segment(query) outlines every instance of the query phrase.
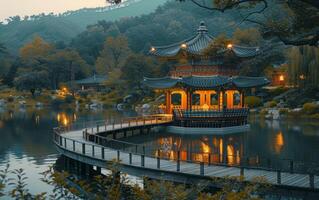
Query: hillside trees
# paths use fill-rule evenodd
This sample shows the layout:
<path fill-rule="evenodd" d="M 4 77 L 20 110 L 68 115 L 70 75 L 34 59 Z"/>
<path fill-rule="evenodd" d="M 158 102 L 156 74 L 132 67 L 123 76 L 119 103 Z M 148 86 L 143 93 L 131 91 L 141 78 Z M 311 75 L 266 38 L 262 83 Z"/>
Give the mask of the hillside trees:
<path fill-rule="evenodd" d="M 296 86 L 303 87 L 319 87 L 319 78 L 318 80 L 319 72 L 319 49 L 314 47 L 306 46 L 302 46 L 300 47 L 294 47 L 289 50 L 287 54 L 288 64 L 288 69 L 289 79 L 290 83 Z"/>
<path fill-rule="evenodd" d="M 141 81 L 142 81 L 144 77 L 148 77 L 152 75 L 154 73 L 152 73 L 156 68 L 154 61 L 150 58 L 140 54 L 133 54 L 129 56 L 124 65 L 122 68 L 122 74 L 121 78 L 122 78 L 127 81 L 128 86 L 132 88 L 133 87 L 141 88 Z"/>
<path fill-rule="evenodd" d="M 272 1 L 270 0 L 209 0 L 211 2 L 195 0 L 188 0 L 196 5 L 206 10 L 223 13 L 229 10 L 236 10 L 241 13 L 241 23 L 244 22 L 250 23 L 258 26 L 263 34 L 263 38 L 276 38 L 285 44 L 299 46 L 305 45 L 316 46 L 318 47 L 319 43 L 319 2 L 311 0 Z M 185 0 L 177 0 L 180 1 L 187 1 Z"/>
<path fill-rule="evenodd" d="M 47 72 L 43 71 L 39 72 L 29 72 L 22 75 L 18 77 L 14 80 L 14 83 L 17 89 L 20 90 L 29 90 L 34 98 L 35 94 L 36 90 L 40 91 L 44 88 L 48 88 L 49 84 L 49 81 Z"/>
<path fill-rule="evenodd" d="M 27 44 L 20 49 L 20 55 L 22 62 L 21 66 L 17 69 L 18 76 L 24 77 L 26 73 L 37 72 L 42 71 L 47 73 L 47 77 L 50 83 L 50 88 L 57 89 L 60 83 L 65 82 L 73 82 L 77 77 L 81 78 L 88 74 L 90 70 L 89 66 L 80 56 L 77 52 L 71 49 L 56 49 L 53 45 L 46 42 L 40 37 L 36 37 L 33 41 Z"/>
<path fill-rule="evenodd" d="M 126 37 L 122 36 L 117 36 L 119 37 L 108 37 L 104 43 L 104 47 L 96 61 L 96 69 L 98 73 L 103 74 L 107 74 L 107 72 L 112 71 L 112 70 L 121 68 L 128 57 L 130 53 L 130 50 L 128 46 L 128 42 Z"/>

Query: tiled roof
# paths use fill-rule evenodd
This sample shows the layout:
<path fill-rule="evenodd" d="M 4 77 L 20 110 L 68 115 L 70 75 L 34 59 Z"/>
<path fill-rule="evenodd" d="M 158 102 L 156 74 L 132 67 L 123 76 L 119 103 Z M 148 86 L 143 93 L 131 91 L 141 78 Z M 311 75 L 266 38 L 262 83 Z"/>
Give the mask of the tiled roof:
<path fill-rule="evenodd" d="M 204 22 L 201 22 L 196 35 L 190 38 L 174 44 L 166 46 L 162 46 L 152 47 L 149 53 L 152 55 L 160 57 L 171 57 L 175 56 L 181 51 L 185 51 L 191 54 L 196 55 L 202 55 L 203 51 L 213 42 L 214 38 L 213 36 L 209 35 L 209 34 Z M 247 57 L 254 56 L 260 53 L 259 48 L 257 47 L 244 47 L 236 45 L 234 45 L 229 49 L 225 49 L 221 50 L 221 52 L 230 50 L 234 52 L 238 57 Z"/>
<path fill-rule="evenodd" d="M 255 77 L 237 76 L 231 77 L 215 75 L 216 76 L 192 76 L 180 78 L 177 79 L 168 77 L 152 79 L 148 78 L 144 78 L 144 84 L 152 88 L 160 89 L 173 88 L 179 84 L 183 86 L 189 87 L 200 88 L 205 88 L 209 89 L 212 88 L 225 87 L 230 86 L 230 87 L 234 86 L 238 88 L 246 88 L 259 87 L 264 86 L 270 83 L 268 79 L 264 77 Z"/>

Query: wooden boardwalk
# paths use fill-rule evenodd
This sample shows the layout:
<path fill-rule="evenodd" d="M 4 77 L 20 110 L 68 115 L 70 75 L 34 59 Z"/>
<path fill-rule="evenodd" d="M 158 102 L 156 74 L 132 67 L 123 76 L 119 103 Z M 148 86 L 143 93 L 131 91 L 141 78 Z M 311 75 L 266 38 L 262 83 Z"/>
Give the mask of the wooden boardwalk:
<path fill-rule="evenodd" d="M 162 173 L 169 173 L 180 176 L 201 178 L 205 179 L 213 177 L 217 178 L 221 178 L 233 176 L 243 176 L 245 181 L 251 181 L 256 177 L 264 177 L 269 184 L 290 187 L 294 187 L 315 190 L 319 190 L 319 176 L 311 174 L 306 174 L 282 172 L 263 169 L 245 168 L 228 166 L 212 165 L 206 165 L 203 163 L 196 163 L 170 160 L 147 156 L 141 154 L 129 152 L 125 152 L 113 149 L 85 140 L 83 136 L 85 131 L 81 129 L 77 131 L 54 131 L 54 140 L 56 145 L 61 153 L 76 159 L 81 162 L 90 162 L 86 164 L 94 165 L 102 168 L 106 168 L 106 163 L 111 162 L 115 160 L 119 160 L 121 165 L 127 168 L 142 170 L 150 170 L 154 173 L 156 173 L 160 178 Z M 154 122 L 151 121 L 144 120 L 133 123 L 114 124 L 105 126 L 103 131 L 108 130 L 118 130 L 129 127 L 149 125 Z M 93 134 L 101 131 L 101 127 L 90 128 Z M 156 123 L 164 123 L 164 121 L 157 120 Z"/>

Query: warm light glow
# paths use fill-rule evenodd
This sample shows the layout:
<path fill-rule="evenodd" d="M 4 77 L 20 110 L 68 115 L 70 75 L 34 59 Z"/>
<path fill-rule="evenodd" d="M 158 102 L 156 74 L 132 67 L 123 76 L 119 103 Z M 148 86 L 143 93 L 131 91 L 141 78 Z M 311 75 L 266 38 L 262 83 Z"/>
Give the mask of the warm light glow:
<path fill-rule="evenodd" d="M 208 111 L 209 110 L 209 106 L 206 104 L 205 103 L 202 107 L 202 108 L 204 111 Z"/>
<path fill-rule="evenodd" d="M 232 44 L 228 44 L 227 47 L 229 49 L 230 49 L 234 46 Z"/>
<path fill-rule="evenodd" d="M 234 164 L 235 162 L 234 147 L 231 145 L 227 145 L 227 156 L 228 164 Z"/>
<path fill-rule="evenodd" d="M 181 48 L 184 49 L 188 48 L 187 47 L 187 44 L 183 43 L 182 45 L 181 43 Z"/>
<path fill-rule="evenodd" d="M 211 151 L 211 150 L 208 144 L 207 144 L 203 142 L 201 144 L 203 153 L 210 153 Z"/>
<path fill-rule="evenodd" d="M 223 156 L 223 139 L 220 139 L 219 146 L 219 150 L 220 162 L 222 162 Z"/>
<path fill-rule="evenodd" d="M 155 52 L 157 50 L 153 47 L 152 46 L 150 51 L 152 52 Z"/>
<path fill-rule="evenodd" d="M 275 138 L 275 145 L 274 143 L 275 147 L 273 148 L 275 148 L 275 152 L 278 153 L 280 153 L 284 145 L 284 140 L 282 132 L 280 132 L 282 131 L 278 132 Z"/>
<path fill-rule="evenodd" d="M 280 75 L 279 78 L 280 81 L 284 81 L 285 79 L 284 75 Z"/>
<path fill-rule="evenodd" d="M 68 119 L 66 118 L 64 118 L 63 123 L 64 126 L 67 126 L 68 124 Z"/>
<path fill-rule="evenodd" d="M 306 79 L 305 75 L 301 74 L 303 75 L 301 75 L 298 77 L 302 80 L 305 80 Z"/>

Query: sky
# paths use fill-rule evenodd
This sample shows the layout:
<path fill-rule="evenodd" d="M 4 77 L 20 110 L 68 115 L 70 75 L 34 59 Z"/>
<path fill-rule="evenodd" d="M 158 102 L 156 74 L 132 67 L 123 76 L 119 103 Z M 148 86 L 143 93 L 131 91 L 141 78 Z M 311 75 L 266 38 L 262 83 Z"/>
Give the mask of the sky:
<path fill-rule="evenodd" d="M 106 0 L 0 0 L 0 21 L 4 20 L 10 16 L 14 16 L 19 15 L 21 16 L 38 14 L 43 13 L 48 13 L 52 12 L 56 13 L 60 13 L 64 12 L 68 10 L 75 10 L 86 7 L 87 8 L 92 8 L 97 7 L 106 6 Z"/>

